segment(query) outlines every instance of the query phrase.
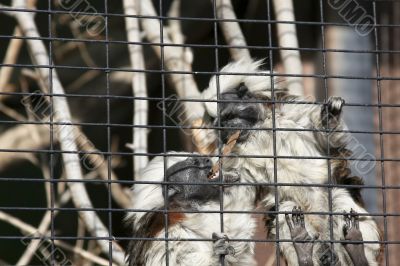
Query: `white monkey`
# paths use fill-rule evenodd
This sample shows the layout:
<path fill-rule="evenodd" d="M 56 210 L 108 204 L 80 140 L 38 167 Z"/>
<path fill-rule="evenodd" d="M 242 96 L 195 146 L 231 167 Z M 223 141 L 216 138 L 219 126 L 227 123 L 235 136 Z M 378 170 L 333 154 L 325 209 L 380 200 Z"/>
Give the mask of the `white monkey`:
<path fill-rule="evenodd" d="M 246 241 L 230 241 L 226 243 L 221 235 L 215 243 L 208 241 L 202 241 L 218 235 L 214 232 L 220 232 L 221 219 L 220 212 L 220 185 L 213 184 L 219 179 L 208 179 L 212 164 L 211 160 L 192 153 L 192 157 L 185 157 L 180 153 L 167 153 L 165 166 L 163 157 L 157 157 L 152 160 L 136 180 L 142 182 L 133 186 L 133 209 L 138 210 L 129 213 L 126 220 L 131 223 L 135 239 L 130 241 L 127 253 L 129 265 L 165 265 L 167 257 L 170 265 L 220 265 L 220 255 L 224 255 L 225 265 L 256 265 L 253 257 L 255 244 L 251 241 L 255 227 L 255 222 L 249 213 L 223 213 L 224 234 L 233 239 L 241 239 Z M 222 173 L 224 182 L 230 184 L 224 185 L 223 198 L 223 211 L 245 211 L 249 212 L 254 209 L 256 190 L 255 186 L 248 186 L 236 185 L 241 179 L 237 172 L 227 170 Z M 172 182 L 167 188 L 159 183 L 164 181 Z M 170 212 L 167 216 L 163 213 L 166 204 Z M 168 246 L 163 238 L 167 235 L 170 240 Z M 166 233 L 166 217 L 168 218 L 168 232 Z M 164 178 L 164 167 L 166 167 L 166 178 Z"/>
<path fill-rule="evenodd" d="M 312 240 L 318 235 L 320 241 L 316 242 L 312 258 L 315 265 L 322 264 L 330 265 L 330 257 L 344 265 L 364 265 L 352 259 L 358 254 L 347 254 L 358 248 L 350 248 L 357 245 L 334 243 L 334 253 L 330 250 L 329 240 L 359 240 L 350 238 L 355 234 L 349 234 L 345 227 L 359 229 L 363 241 L 380 241 L 380 235 L 376 224 L 362 206 L 359 189 L 347 189 L 335 187 L 331 189 L 332 212 L 337 214 L 332 214 L 333 232 L 333 239 L 330 234 L 330 225 L 328 212 L 330 211 L 328 189 L 322 185 L 330 184 L 351 184 L 362 185 L 362 179 L 350 175 L 346 160 L 339 159 L 352 154 L 346 148 L 346 133 L 339 132 L 346 128 L 340 118 L 343 101 L 336 97 L 330 99 L 325 108 L 312 104 L 304 104 L 305 99 L 289 94 L 275 84 L 274 97 L 272 97 L 271 78 L 269 72 L 260 69 L 261 61 L 249 61 L 244 60 L 226 65 L 219 73 L 219 97 L 217 97 L 217 79 L 215 75 L 210 81 L 209 86 L 203 93 L 204 99 L 213 101 L 205 103 L 210 122 L 214 125 L 224 127 L 220 134 L 224 143 L 240 127 L 241 135 L 232 152 L 238 156 L 225 158 L 224 166 L 233 169 L 238 166 L 242 180 L 267 185 L 270 192 L 263 200 L 267 210 L 275 206 L 275 193 L 277 193 L 280 212 L 292 212 L 295 207 L 313 214 L 304 214 L 304 225 Z M 380 250 L 380 243 L 369 243 L 362 246 L 369 265 L 378 265 L 377 260 Z M 281 242 L 280 247 L 289 265 L 299 265 L 294 245 L 290 242 Z M 291 232 L 284 214 L 278 214 L 280 239 L 291 240 Z M 353 214 L 354 211 L 360 215 L 356 223 L 358 227 L 351 227 L 350 223 L 343 218 L 343 212 Z M 330 160 L 330 168 L 326 157 L 328 153 L 337 159 Z M 216 99 L 221 100 L 218 114 Z M 280 186 L 270 186 L 276 182 Z M 333 254 L 326 254 L 326 249 Z M 329 132 L 332 127 L 336 131 Z M 275 230 L 269 230 L 273 234 Z"/>

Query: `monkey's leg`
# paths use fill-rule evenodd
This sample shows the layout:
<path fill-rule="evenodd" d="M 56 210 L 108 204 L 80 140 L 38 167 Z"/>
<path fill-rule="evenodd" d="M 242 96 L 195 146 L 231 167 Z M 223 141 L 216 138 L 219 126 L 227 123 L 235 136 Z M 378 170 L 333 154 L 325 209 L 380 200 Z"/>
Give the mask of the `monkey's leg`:
<path fill-rule="evenodd" d="M 344 215 L 345 223 L 343 227 L 343 232 L 346 240 L 355 241 L 364 241 L 360 230 L 359 229 L 359 217 L 355 211 L 352 208 L 349 214 Z M 368 262 L 364 252 L 364 247 L 363 243 L 343 243 L 344 247 L 348 253 L 352 261 L 355 266 L 368 266 Z"/>
<path fill-rule="evenodd" d="M 335 129 L 340 123 L 340 117 L 342 112 L 342 108 L 345 102 L 343 98 L 334 96 L 333 96 L 328 99 L 327 106 L 322 106 L 321 113 L 321 122 L 324 128 L 329 129 Z"/>
<path fill-rule="evenodd" d="M 290 219 L 288 214 L 285 215 L 286 220 L 290 231 L 291 237 L 293 241 L 300 241 L 293 243 L 296 253 L 298 257 L 298 262 L 300 266 L 313 266 L 312 253 L 313 255 L 314 240 L 319 237 L 312 238 L 308 233 L 305 227 L 304 215 L 300 207 L 294 207 L 292 213 L 292 219 Z"/>

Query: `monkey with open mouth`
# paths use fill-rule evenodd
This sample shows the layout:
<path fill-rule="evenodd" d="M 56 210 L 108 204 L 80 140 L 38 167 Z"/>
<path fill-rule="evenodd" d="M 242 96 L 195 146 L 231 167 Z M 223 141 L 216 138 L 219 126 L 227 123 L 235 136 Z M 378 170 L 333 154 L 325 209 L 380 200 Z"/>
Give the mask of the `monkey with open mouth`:
<path fill-rule="evenodd" d="M 127 258 L 129 266 L 138 265 L 165 265 L 167 258 L 171 265 L 220 265 L 220 260 L 222 255 L 226 265 L 256 265 L 253 257 L 255 244 L 251 241 L 255 227 L 255 223 L 249 212 L 254 209 L 255 201 L 255 187 L 239 185 L 241 178 L 237 171 L 226 169 L 221 170 L 222 181 L 217 178 L 212 179 L 208 178 L 213 162 L 208 158 L 200 157 L 197 153 L 187 158 L 181 153 L 168 153 L 165 159 L 166 163 L 166 169 L 164 178 L 164 157 L 157 157 L 152 160 L 137 179 L 140 183 L 134 185 L 132 193 L 133 197 L 132 207 L 133 211 L 128 214 L 127 218 L 133 229 L 132 237 L 127 252 Z M 221 231 L 221 196 L 223 204 L 223 211 L 229 211 L 223 214 L 223 235 Z M 168 181 L 168 185 L 160 185 L 164 181 Z M 211 238 L 215 241 L 203 241 Z M 171 239 L 167 243 L 164 238 Z M 168 209 L 168 215 L 164 210 Z M 237 211 L 245 213 L 234 213 Z M 231 242 L 227 237 L 232 238 Z M 223 188 L 221 194 L 221 184 Z"/>

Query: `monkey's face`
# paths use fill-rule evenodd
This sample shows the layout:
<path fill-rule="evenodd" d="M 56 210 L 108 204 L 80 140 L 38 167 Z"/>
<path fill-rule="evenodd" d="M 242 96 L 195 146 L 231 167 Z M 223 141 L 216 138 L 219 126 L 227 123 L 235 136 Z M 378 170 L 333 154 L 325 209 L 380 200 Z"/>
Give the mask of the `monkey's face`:
<path fill-rule="evenodd" d="M 220 108 L 220 122 L 217 117 L 214 120 L 214 126 L 218 126 L 219 122 L 224 129 L 221 130 L 221 138 L 224 143 L 228 140 L 230 136 L 240 129 L 241 133 L 238 142 L 246 140 L 250 131 L 245 129 L 254 127 L 255 124 L 262 121 L 266 118 L 265 112 L 265 108 L 263 104 L 255 101 L 260 100 L 257 96 L 250 92 L 243 82 L 239 86 L 231 90 L 226 91 L 220 95 L 223 102 L 219 104 Z"/>
<path fill-rule="evenodd" d="M 219 182 L 218 178 L 210 179 L 208 177 L 212 167 L 212 162 L 209 158 L 190 157 L 175 164 L 168 168 L 166 172 L 167 181 L 177 183 L 175 184 L 168 185 L 168 196 L 170 204 L 181 207 L 192 206 L 195 204 L 201 204 L 210 201 L 216 201 L 219 199 L 220 191 L 219 186 L 212 183 Z M 239 181 L 239 175 L 231 174 L 227 174 L 225 180 L 225 181 L 230 183 Z M 198 183 L 192 185 L 189 183 Z"/>

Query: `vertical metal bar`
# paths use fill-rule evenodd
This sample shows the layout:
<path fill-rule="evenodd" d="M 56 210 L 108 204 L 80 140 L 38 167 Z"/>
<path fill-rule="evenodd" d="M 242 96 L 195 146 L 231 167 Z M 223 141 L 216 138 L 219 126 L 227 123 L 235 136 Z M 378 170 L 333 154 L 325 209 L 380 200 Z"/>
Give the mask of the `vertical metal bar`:
<path fill-rule="evenodd" d="M 164 177 L 164 182 L 167 182 L 166 170 L 167 170 L 167 155 L 166 157 L 167 150 L 167 146 L 166 123 L 166 110 L 165 77 L 164 71 L 165 69 L 164 46 L 164 30 L 163 9 L 163 0 L 159 0 L 159 8 L 160 38 L 160 44 L 161 72 L 162 101 L 162 106 L 163 112 L 162 119 L 163 145 Z M 165 228 L 164 226 L 165 232 L 164 236 L 165 238 L 165 255 L 166 265 L 169 266 L 169 252 L 168 254 L 169 244 L 168 240 L 169 234 L 168 230 L 169 224 L 168 219 L 169 215 L 168 190 L 168 185 L 165 185 L 163 189 L 164 189 L 164 222 Z"/>
<path fill-rule="evenodd" d="M 378 95 L 378 121 L 379 133 L 380 155 L 381 160 L 380 162 L 381 166 L 382 192 L 382 204 L 384 224 L 384 248 L 385 264 L 389 266 L 389 254 L 387 240 L 388 242 L 388 232 L 387 217 L 386 192 L 385 185 L 386 187 L 384 164 L 384 155 L 385 157 L 384 148 L 384 142 L 382 111 L 382 106 L 381 108 L 382 100 L 381 83 L 380 58 L 379 47 L 378 28 L 377 26 L 378 22 L 376 6 L 376 1 L 374 0 L 372 2 L 373 9 L 374 25 L 374 33 L 375 49 L 377 52 L 375 53 L 376 69 L 377 97 Z"/>
<path fill-rule="evenodd" d="M 327 162 L 328 185 L 328 191 L 329 225 L 329 243 L 331 250 L 330 263 L 333 264 L 333 260 L 334 258 L 333 254 L 335 253 L 334 248 L 334 244 L 333 239 L 334 241 L 333 228 L 333 210 L 332 189 L 333 183 L 331 173 L 331 163 L 329 158 L 330 156 L 330 136 L 328 133 L 327 138 L 327 152 L 326 156 L 328 157 Z M 320 0 L 320 6 L 319 4 L 320 11 L 321 33 L 321 43 L 323 51 L 322 52 L 324 83 L 324 88 L 325 92 L 324 99 L 326 103 L 328 98 L 329 93 L 328 86 L 327 63 L 327 58 L 325 48 L 326 47 L 325 40 L 325 27 L 324 22 L 325 24 L 324 11 L 324 4 L 323 0 Z M 326 124 L 326 128 L 329 128 L 329 114 L 325 119 Z M 326 105 L 323 107 L 326 108 L 326 113 L 328 113 L 328 106 Z M 325 121 L 321 121 L 322 123 Z"/>
<path fill-rule="evenodd" d="M 215 47 L 214 50 L 215 74 L 216 78 L 217 98 L 217 115 L 218 127 L 221 128 L 220 118 L 221 114 L 220 111 L 220 107 L 218 102 L 221 97 L 219 75 L 220 77 L 219 69 L 219 65 L 218 30 L 218 20 L 217 7 L 216 0 L 213 0 L 213 18 L 215 19 L 213 24 L 214 42 Z M 220 230 L 222 234 L 224 231 L 224 219 L 223 215 L 224 207 L 224 201 L 223 197 L 224 191 L 224 187 L 220 186 L 219 194 L 220 210 Z M 222 131 L 218 130 L 218 140 L 217 138 L 218 146 L 218 157 L 222 159 L 222 149 L 223 143 L 219 140 L 221 140 L 221 132 Z M 220 180 L 222 183 L 223 177 L 222 160 L 219 160 L 219 182 Z M 225 265 L 225 256 L 221 254 L 220 259 L 221 265 Z"/>
<path fill-rule="evenodd" d="M 275 86 L 274 81 L 273 67 L 274 65 L 273 56 L 273 52 L 271 48 L 269 51 L 269 66 L 271 77 L 270 75 L 271 89 L 272 111 L 272 125 L 273 147 L 273 153 L 274 167 L 273 171 L 274 187 L 275 206 L 276 216 L 276 226 L 275 230 L 276 240 L 275 242 L 276 246 L 276 265 L 280 266 L 280 256 L 281 258 L 280 249 L 280 245 L 279 222 L 279 195 L 278 190 L 279 186 L 276 184 L 278 183 L 277 176 L 277 159 L 276 136 L 276 111 L 274 87 Z M 268 26 L 268 32 L 267 30 L 268 38 L 268 46 L 272 48 L 272 29 L 271 24 L 269 21 Z M 267 20 L 271 21 L 271 0 L 267 0 Z"/>
<path fill-rule="evenodd" d="M 54 120 L 53 99 L 53 85 L 52 81 L 53 75 L 53 68 L 51 67 L 49 69 L 49 87 L 48 89 L 51 96 L 50 97 L 50 147 L 50 180 L 51 180 L 50 187 L 50 196 L 51 218 L 51 223 L 50 227 L 51 235 L 51 259 L 50 264 L 55 265 L 54 255 L 55 247 L 54 243 L 55 231 L 54 219 L 55 219 L 54 211 L 55 199 L 55 191 L 54 187 L 56 183 L 54 176 L 54 153 L 52 152 L 54 148 L 54 134 L 53 128 L 54 128 L 53 124 Z M 48 12 L 49 10 L 48 19 L 48 29 L 49 39 L 50 39 L 48 48 L 49 50 L 49 65 L 53 66 L 52 52 L 52 11 L 51 0 L 48 0 Z"/>
<path fill-rule="evenodd" d="M 112 224 L 112 210 L 111 179 L 112 156 L 111 151 L 111 138 L 110 115 L 110 98 L 108 97 L 110 94 L 110 83 L 109 54 L 109 27 L 108 4 L 108 0 L 104 0 L 105 27 L 105 41 L 106 63 L 106 93 L 107 97 L 106 102 L 107 116 L 106 114 L 107 124 L 107 154 L 108 152 L 107 159 L 107 188 L 108 196 L 107 200 L 108 206 L 108 222 L 109 244 L 109 265 L 112 266 L 113 261 L 112 256 L 113 258 L 112 250 L 113 240 L 112 242 L 113 237 Z"/>

